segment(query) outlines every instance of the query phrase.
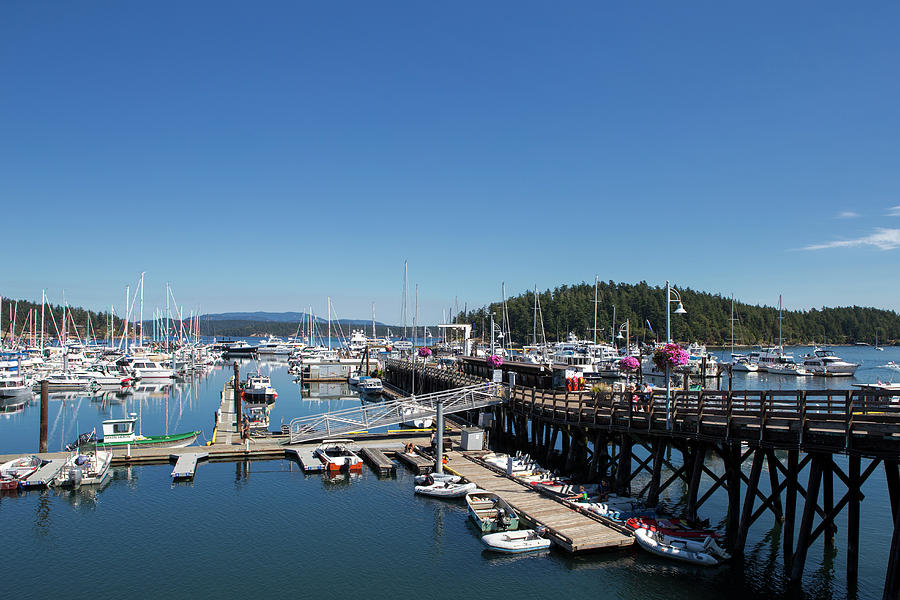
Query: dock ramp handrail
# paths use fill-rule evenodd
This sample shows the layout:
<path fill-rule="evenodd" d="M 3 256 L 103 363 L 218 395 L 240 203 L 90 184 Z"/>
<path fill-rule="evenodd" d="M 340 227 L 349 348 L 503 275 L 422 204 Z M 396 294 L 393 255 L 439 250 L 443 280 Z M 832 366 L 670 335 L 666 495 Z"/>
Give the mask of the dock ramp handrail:
<path fill-rule="evenodd" d="M 384 402 L 370 403 L 356 407 L 296 418 L 290 422 L 290 444 L 302 443 L 372 429 L 435 416 L 437 405 L 442 403 L 444 415 L 477 409 L 502 403 L 508 399 L 508 387 L 501 383 L 480 383 L 474 385 L 422 395 L 406 397 Z"/>

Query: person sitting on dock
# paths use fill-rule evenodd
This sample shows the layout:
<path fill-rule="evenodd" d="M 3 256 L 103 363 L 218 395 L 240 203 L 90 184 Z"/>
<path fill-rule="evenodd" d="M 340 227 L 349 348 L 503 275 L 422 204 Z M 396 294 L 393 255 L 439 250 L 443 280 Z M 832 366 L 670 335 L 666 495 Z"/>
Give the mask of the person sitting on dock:
<path fill-rule="evenodd" d="M 413 442 L 409 442 L 405 445 L 404 452 L 406 454 L 414 454 L 415 448 L 415 446 Z"/>
<path fill-rule="evenodd" d="M 602 502 L 608 499 L 609 491 L 609 485 L 606 479 L 601 480 L 597 490 L 598 500 Z"/>

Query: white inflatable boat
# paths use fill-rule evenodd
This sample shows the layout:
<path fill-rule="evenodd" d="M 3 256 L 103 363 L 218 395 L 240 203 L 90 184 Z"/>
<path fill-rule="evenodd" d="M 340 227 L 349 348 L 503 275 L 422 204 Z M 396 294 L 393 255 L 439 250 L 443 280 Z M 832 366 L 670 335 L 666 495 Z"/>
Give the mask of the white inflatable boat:
<path fill-rule="evenodd" d="M 702 566 L 714 566 L 719 564 L 720 560 L 728 558 L 727 554 L 721 549 L 711 537 L 707 537 L 704 541 L 670 537 L 641 528 L 635 531 L 636 540 L 642 549 L 659 556 Z"/>
<path fill-rule="evenodd" d="M 428 496 L 444 498 L 455 498 L 462 497 L 477 489 L 476 483 L 468 483 L 464 484 L 460 483 L 436 482 L 431 485 L 419 485 L 415 486 L 415 493 Z"/>
<path fill-rule="evenodd" d="M 482 537 L 482 541 L 490 550 L 505 553 L 520 553 L 544 550 L 549 549 L 551 545 L 551 541 L 549 539 L 542 537 L 541 532 L 537 530 L 529 529 L 527 530 L 507 531 L 489 534 Z"/>

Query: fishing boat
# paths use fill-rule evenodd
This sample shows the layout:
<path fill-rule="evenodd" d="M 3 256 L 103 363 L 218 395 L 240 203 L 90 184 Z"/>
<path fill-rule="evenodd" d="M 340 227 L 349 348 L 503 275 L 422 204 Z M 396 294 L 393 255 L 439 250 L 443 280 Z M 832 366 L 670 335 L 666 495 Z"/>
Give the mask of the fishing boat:
<path fill-rule="evenodd" d="M 551 541 L 542 535 L 546 531 L 543 528 L 500 532 L 485 535 L 481 538 L 483 543 L 487 546 L 489 550 L 503 553 L 514 554 L 546 550 L 551 547 Z"/>
<path fill-rule="evenodd" d="M 641 528 L 635 531 L 635 538 L 641 548 L 655 555 L 696 565 L 705 566 L 715 566 L 719 564 L 720 558 L 724 560 L 729 556 L 722 551 L 711 537 L 706 537 L 703 541 L 687 539 L 672 538 L 660 533 Z"/>
<path fill-rule="evenodd" d="M 352 440 L 346 439 L 336 439 L 332 440 L 324 440 L 313 452 L 325 466 L 326 470 L 331 472 L 340 471 L 362 471 L 362 459 L 351 450 L 348 444 L 352 443 Z"/>
<path fill-rule="evenodd" d="M 465 496 L 469 493 L 477 490 L 477 484 L 473 483 L 452 483 L 445 481 L 436 481 L 429 484 L 415 486 L 414 491 L 417 494 L 442 498 L 457 498 Z"/>
<path fill-rule="evenodd" d="M 271 385 L 270 377 L 257 373 L 256 375 L 250 375 L 243 385 L 242 399 L 247 402 L 260 404 L 265 403 L 273 403 L 277 397 L 277 392 Z"/>
<path fill-rule="evenodd" d="M 124 447 L 131 445 L 138 447 L 151 447 L 174 448 L 186 447 L 195 442 L 201 431 L 194 431 L 170 435 L 144 436 L 137 432 L 137 416 L 132 414 L 129 418 L 104 420 L 102 424 L 103 438 L 97 442 L 97 447 L 109 450 L 118 447 Z"/>
<path fill-rule="evenodd" d="M 504 500 L 496 494 L 488 492 L 477 491 L 466 494 L 466 499 L 469 515 L 482 532 L 492 532 L 518 529 L 519 520 L 516 511 Z"/>

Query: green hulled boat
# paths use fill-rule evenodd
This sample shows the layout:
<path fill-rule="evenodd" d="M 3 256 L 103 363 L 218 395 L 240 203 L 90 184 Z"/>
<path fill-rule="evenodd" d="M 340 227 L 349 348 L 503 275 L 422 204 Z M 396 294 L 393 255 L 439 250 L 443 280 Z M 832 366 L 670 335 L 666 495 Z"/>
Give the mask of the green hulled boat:
<path fill-rule="evenodd" d="M 194 443 L 201 432 L 197 431 L 169 435 L 149 436 L 144 436 L 136 433 L 137 417 L 131 417 L 123 419 L 110 419 L 102 422 L 103 433 L 104 437 L 97 442 L 97 447 L 108 449 L 127 446 L 176 448 L 189 446 Z"/>

